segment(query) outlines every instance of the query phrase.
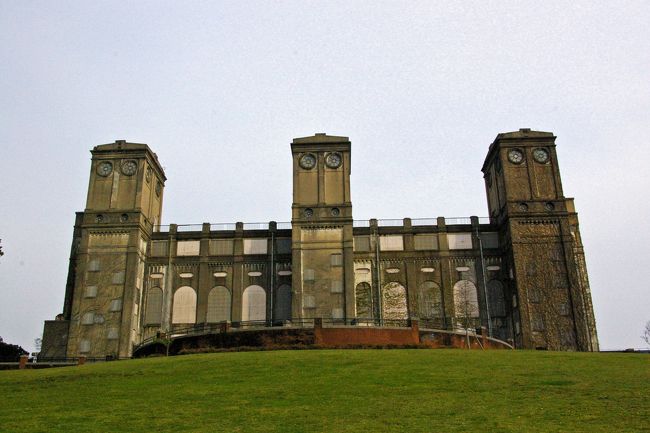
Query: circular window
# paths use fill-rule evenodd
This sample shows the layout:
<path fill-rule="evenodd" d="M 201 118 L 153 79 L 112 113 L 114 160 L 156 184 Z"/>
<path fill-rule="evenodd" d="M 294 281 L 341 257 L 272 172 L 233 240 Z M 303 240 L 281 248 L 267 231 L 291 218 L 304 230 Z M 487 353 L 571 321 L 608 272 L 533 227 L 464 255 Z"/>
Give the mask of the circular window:
<path fill-rule="evenodd" d="M 129 217 L 128 218 L 128 214 L 122 214 L 120 217 L 120 221 L 123 222 L 124 222 L 128 221 Z"/>
<path fill-rule="evenodd" d="M 545 203 L 544 208 L 548 211 L 553 211 L 555 208 L 554 204 L 550 202 L 546 202 L 548 203 Z"/>
<path fill-rule="evenodd" d="M 519 203 L 518 206 L 519 211 L 523 212 L 527 212 L 528 210 L 528 205 L 525 203 Z"/>
<path fill-rule="evenodd" d="M 340 209 L 338 208 L 332 208 L 331 211 L 331 215 L 336 217 L 340 215 Z"/>
<path fill-rule="evenodd" d="M 135 174 L 137 171 L 138 166 L 137 161 L 133 160 L 127 160 L 122 163 L 121 169 L 123 174 L 127 176 L 131 176 Z"/>
<path fill-rule="evenodd" d="M 308 218 L 312 217 L 313 215 L 313 209 L 309 208 L 308 208 L 304 210 L 304 216 Z"/>
<path fill-rule="evenodd" d="M 299 165 L 304 169 L 309 170 L 316 166 L 316 158 L 313 154 L 309 153 L 307 153 L 302 156 L 299 161 Z"/>
<path fill-rule="evenodd" d="M 105 216 L 100 214 L 96 216 L 95 219 L 96 222 L 99 223 L 103 222 L 105 218 L 103 217 Z"/>
<path fill-rule="evenodd" d="M 97 168 L 97 172 L 100 176 L 105 177 L 106 177 L 112 173 L 113 167 L 112 163 L 107 161 L 105 161 L 98 164 Z"/>
<path fill-rule="evenodd" d="M 536 162 L 541 163 L 543 164 L 548 162 L 549 160 L 549 154 L 547 150 L 542 148 L 538 148 L 533 150 L 533 158 L 534 158 Z"/>
<path fill-rule="evenodd" d="M 518 149 L 513 149 L 508 152 L 508 157 L 509 161 L 515 164 L 520 164 L 522 163 L 524 159 L 524 155 L 522 151 Z"/>

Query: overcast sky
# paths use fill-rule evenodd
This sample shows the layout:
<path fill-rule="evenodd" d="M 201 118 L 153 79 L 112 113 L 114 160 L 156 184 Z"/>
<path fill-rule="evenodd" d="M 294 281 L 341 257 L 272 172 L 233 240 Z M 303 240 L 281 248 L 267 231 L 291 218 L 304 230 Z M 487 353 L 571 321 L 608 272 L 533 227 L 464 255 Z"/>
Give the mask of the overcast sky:
<path fill-rule="evenodd" d="M 29 349 L 42 332 L 44 322 L 62 311 L 74 212 L 84 210 L 92 147 L 119 139 L 147 143 L 158 155 L 167 175 L 162 223 L 289 221 L 291 201 L 291 139 L 319 132 L 350 137 L 352 144 L 352 196 L 355 219 L 488 215 L 481 169 L 489 145 L 498 133 L 526 127 L 555 133 L 565 196 L 575 197 L 585 248 L 601 348 L 642 347 L 641 330 L 650 316 L 650 241 L 648 193 L 650 189 L 650 3 L 646 1 L 499 2 L 261 1 L 179 2 L 57 1 L 44 2 L 0 0 L 0 236 L 5 254 L 0 260 L 0 337 Z"/>

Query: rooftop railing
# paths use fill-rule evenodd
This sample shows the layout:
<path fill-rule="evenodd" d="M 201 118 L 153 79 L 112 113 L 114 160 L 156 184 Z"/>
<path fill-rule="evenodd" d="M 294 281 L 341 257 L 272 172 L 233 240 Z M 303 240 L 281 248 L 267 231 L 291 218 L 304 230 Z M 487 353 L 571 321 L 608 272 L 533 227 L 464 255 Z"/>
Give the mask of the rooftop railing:
<path fill-rule="evenodd" d="M 472 217 L 444 217 L 445 225 L 472 225 Z M 438 226 L 438 218 L 414 218 L 409 220 L 411 221 L 411 226 Z M 238 223 L 210 223 L 210 231 L 235 231 Z M 377 226 L 382 227 L 403 227 L 404 223 L 404 219 L 377 219 Z M 250 223 L 243 223 L 243 230 L 269 230 L 270 226 L 270 222 L 254 222 Z M 191 232 L 202 231 L 204 224 L 178 224 L 176 227 L 177 232 Z M 363 228 L 371 226 L 371 220 L 353 220 L 353 227 Z M 292 222 L 276 222 L 276 230 L 290 230 L 292 227 Z M 158 225 L 154 226 L 154 232 L 162 232 L 169 231 L 172 225 Z M 484 225 L 492 224 L 491 218 L 487 217 L 478 217 L 478 223 Z"/>

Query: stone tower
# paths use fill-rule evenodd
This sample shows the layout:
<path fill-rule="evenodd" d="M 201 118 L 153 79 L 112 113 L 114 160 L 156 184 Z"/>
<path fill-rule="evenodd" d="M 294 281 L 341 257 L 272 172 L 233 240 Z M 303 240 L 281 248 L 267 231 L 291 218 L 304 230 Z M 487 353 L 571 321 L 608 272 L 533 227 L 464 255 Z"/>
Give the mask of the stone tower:
<path fill-rule="evenodd" d="M 558 350 L 598 351 L 598 345 L 592 305 L 577 217 L 572 198 L 564 198 L 555 148 L 555 136 L 551 133 L 521 129 L 516 132 L 499 134 L 491 145 L 483 167 L 490 218 L 498 224 L 505 248 L 504 257 L 510 304 L 514 326 L 514 336 L 518 347 Z"/>
<path fill-rule="evenodd" d="M 66 356 L 74 357 L 82 353 L 90 357 L 106 355 L 120 357 L 130 356 L 132 345 L 139 337 L 140 328 L 138 321 L 147 245 L 155 225 L 159 224 L 161 213 L 165 176 L 156 156 L 146 144 L 128 143 L 123 140 L 114 143 L 96 146 L 92 151 L 91 169 L 86 208 L 77 214 L 62 321 L 67 323 L 68 332 Z"/>
<path fill-rule="evenodd" d="M 351 144 L 348 138 L 317 134 L 313 136 L 294 139 L 291 145 L 293 160 L 292 248 L 293 288 L 292 317 L 297 318 L 311 318 L 318 317 L 340 319 L 354 317 L 354 294 L 352 208 L 350 193 Z"/>

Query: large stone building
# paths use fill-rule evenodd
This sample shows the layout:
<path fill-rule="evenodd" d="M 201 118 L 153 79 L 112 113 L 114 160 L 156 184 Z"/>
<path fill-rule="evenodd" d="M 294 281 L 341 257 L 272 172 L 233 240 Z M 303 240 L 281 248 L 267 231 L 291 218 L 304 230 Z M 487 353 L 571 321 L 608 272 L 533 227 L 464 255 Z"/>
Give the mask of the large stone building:
<path fill-rule="evenodd" d="M 158 332 L 171 332 L 180 327 L 229 321 L 233 326 L 250 324 L 281 325 L 317 318 L 360 326 L 418 318 L 422 326 L 444 330 L 484 325 L 496 339 L 512 340 L 517 348 L 590 351 L 599 350 L 582 244 L 573 200 L 564 196 L 558 166 L 553 133 L 524 130 L 499 134 L 489 148 L 482 170 L 488 199 L 489 217 L 353 221 L 350 192 L 351 146 L 348 138 L 321 134 L 292 140 L 291 147 L 293 174 L 292 222 L 288 223 L 160 226 L 165 175 L 157 157 L 147 145 L 118 141 L 93 148 L 86 209 L 76 217 L 63 310 L 56 320 L 45 322 L 42 356 L 129 357 L 136 344 Z"/>

